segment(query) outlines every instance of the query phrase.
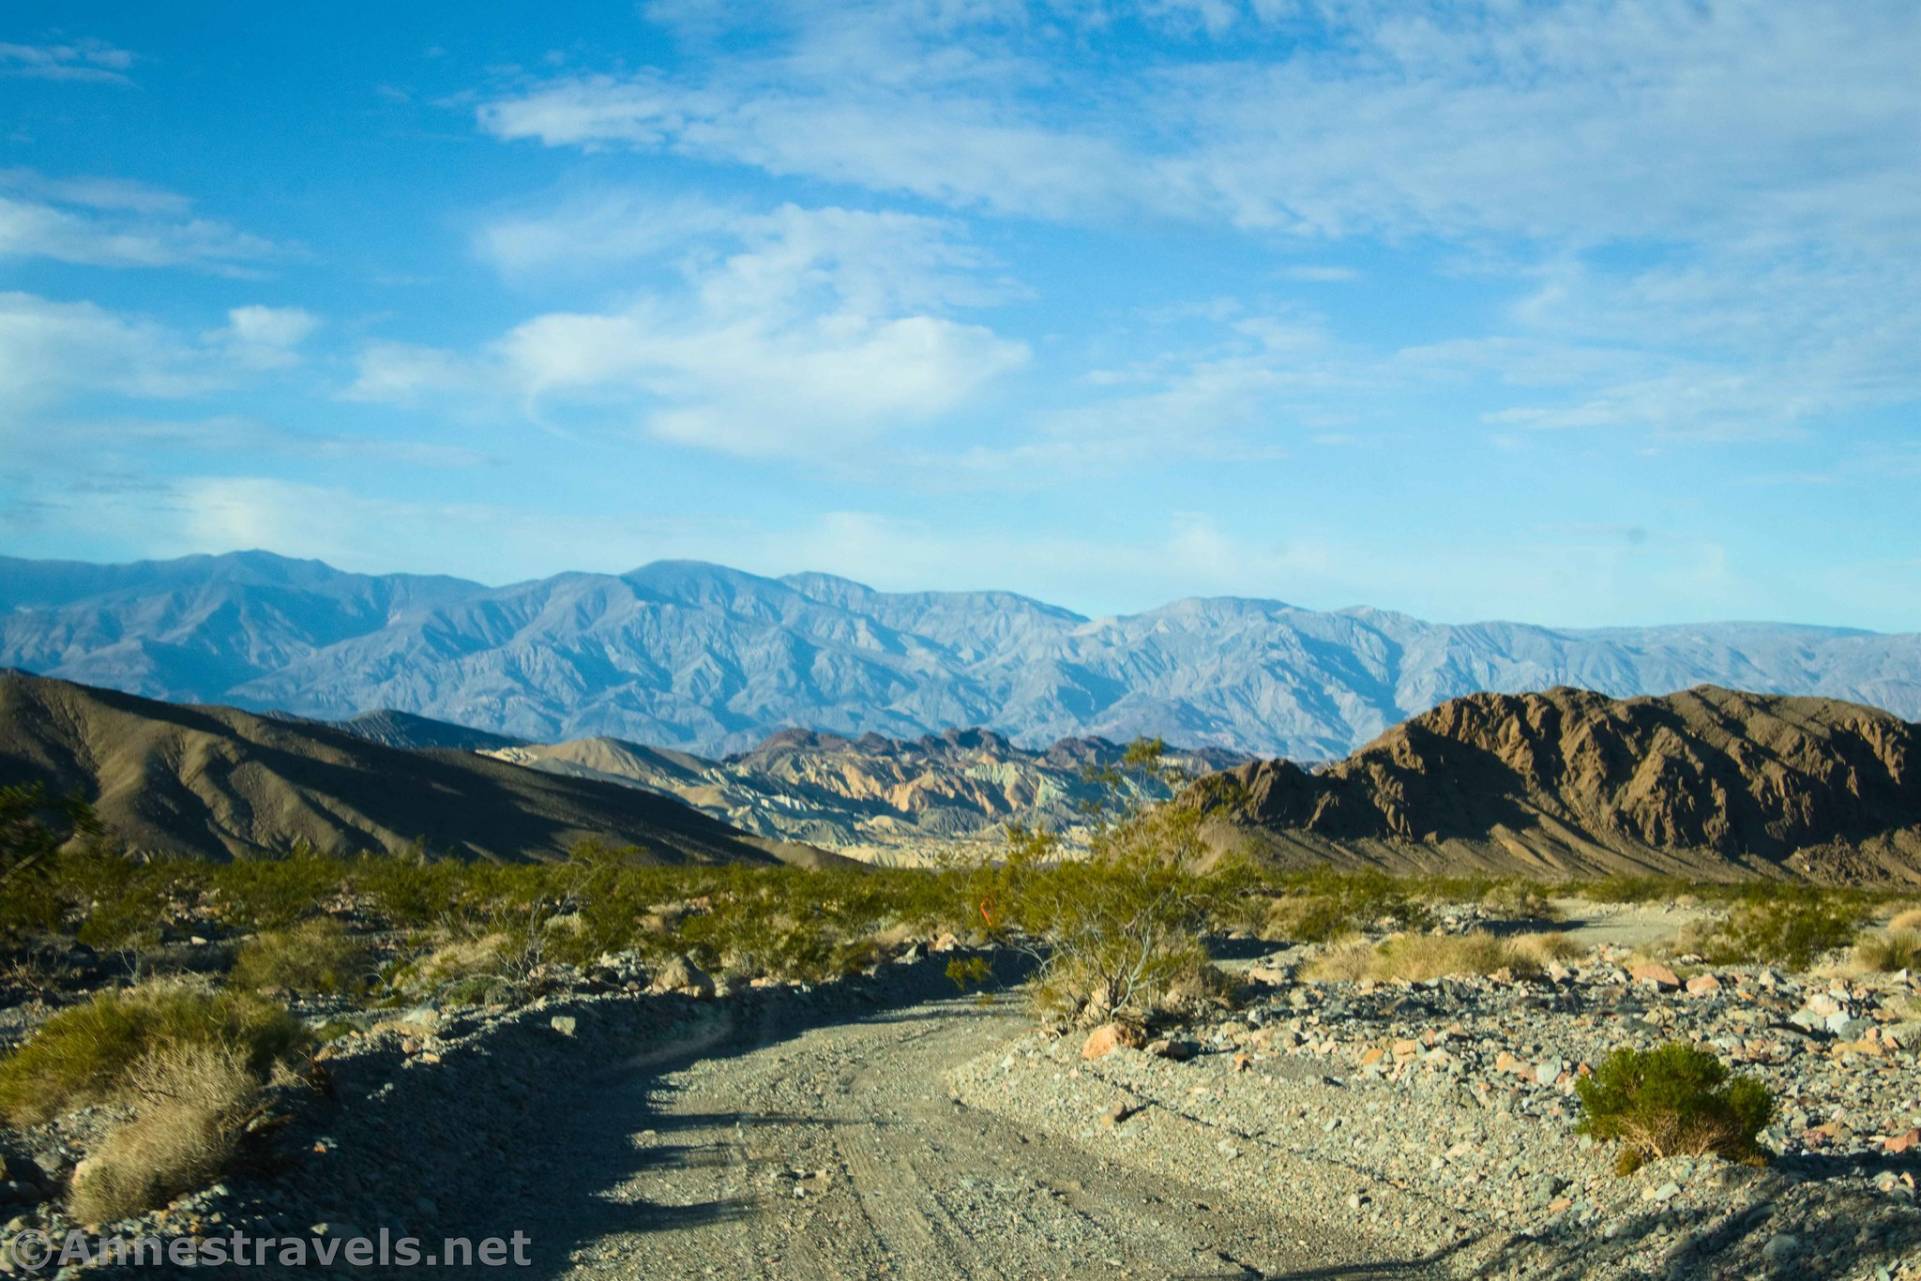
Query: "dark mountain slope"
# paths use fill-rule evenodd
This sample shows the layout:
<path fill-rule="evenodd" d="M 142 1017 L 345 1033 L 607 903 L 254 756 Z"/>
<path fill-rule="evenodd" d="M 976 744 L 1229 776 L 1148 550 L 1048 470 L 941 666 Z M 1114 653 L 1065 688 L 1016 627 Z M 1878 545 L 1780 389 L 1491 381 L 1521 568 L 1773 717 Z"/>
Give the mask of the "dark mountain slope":
<path fill-rule="evenodd" d="M 1206 790 L 1231 798 L 1222 815 L 1259 846 L 1282 858 L 1426 868 L 1472 867 L 1582 874 L 1657 871 L 1713 875 L 1784 872 L 1820 879 L 1921 879 L 1921 727 L 1873 708 L 1826 699 L 1760 695 L 1704 686 L 1669 696 L 1619 700 L 1570 687 L 1523 695 L 1483 694 L 1454 699 L 1400 726 L 1317 775 L 1281 760 L 1246 765 L 1203 781 Z"/>
<path fill-rule="evenodd" d="M 396 750 L 335 728 L 215 707 L 184 707 L 16 672 L 0 672 L 0 785 L 35 781 L 88 798 L 108 826 L 135 849 L 218 858 L 255 856 L 285 850 L 300 842 L 345 853 L 403 851 L 419 840 L 434 850 L 498 859 L 555 858 L 588 837 L 637 847 L 659 863 L 821 861 L 822 852 L 746 835 L 673 800 L 616 785 L 550 775 L 464 752 Z"/>

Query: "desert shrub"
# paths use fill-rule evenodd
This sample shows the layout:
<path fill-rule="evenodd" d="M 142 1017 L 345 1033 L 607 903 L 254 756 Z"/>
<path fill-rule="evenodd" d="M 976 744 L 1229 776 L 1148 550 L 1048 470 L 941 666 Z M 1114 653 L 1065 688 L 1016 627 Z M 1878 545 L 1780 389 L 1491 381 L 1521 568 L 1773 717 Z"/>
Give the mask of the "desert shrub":
<path fill-rule="evenodd" d="M 241 861 L 221 866 L 212 873 L 209 895 L 215 906 L 229 923 L 259 929 L 285 928 L 308 916 L 340 891 L 350 866 L 345 860 L 322 855 L 303 845 L 280 858 Z"/>
<path fill-rule="evenodd" d="M 132 1067 L 125 1087 L 137 1106 L 134 1118 L 107 1133 L 74 1172 L 69 1209 L 82 1223 L 107 1223 L 155 1208 L 218 1177 L 232 1161 L 247 1121 L 257 1108 L 261 1083 L 249 1068 L 245 1054 L 232 1046 L 210 1043 L 181 1043 L 156 1048 Z"/>
<path fill-rule="evenodd" d="M 1211 912 L 1218 909 L 1232 882 L 1200 876 L 1191 869 L 1208 853 L 1199 835 L 1199 811 L 1163 805 L 1098 834 L 1088 858 L 1063 861 L 1057 840 L 1046 832 L 1011 828 L 1004 859 L 979 871 L 968 887 L 969 899 L 994 937 L 1033 951 L 1041 966 L 1030 991 L 1037 1011 L 1048 1021 L 1084 1023 L 1119 1017 L 1140 1020 L 1189 994 L 1207 990 L 1209 965 L 1200 937 Z"/>
<path fill-rule="evenodd" d="M 971 988 L 983 988 L 992 978 L 991 968 L 985 958 L 975 955 L 963 958 L 957 957 L 950 959 L 945 969 L 946 976 L 962 993 Z"/>
<path fill-rule="evenodd" d="M 74 840 L 98 839 L 102 830 L 91 810 L 79 797 L 53 798 L 38 784 L 0 787 L 0 939 L 57 928 L 64 912 L 55 877 L 61 850 Z"/>
<path fill-rule="evenodd" d="M 1890 931 L 1921 931 L 1921 907 L 1910 907 L 1896 912 L 1889 923 Z"/>
<path fill-rule="evenodd" d="M 1921 931 L 1895 928 L 1884 932 L 1864 935 L 1854 944 L 1853 964 L 1860 970 L 1883 973 L 1921 969 Z"/>
<path fill-rule="evenodd" d="M 1293 879 L 1284 893 L 1271 904 L 1260 935 L 1269 941 L 1321 942 L 1386 922 L 1401 930 L 1425 925 L 1428 909 L 1413 897 L 1409 884 L 1377 872 L 1342 873 L 1323 868 Z"/>
<path fill-rule="evenodd" d="M 1694 949 L 1709 960 L 1721 964 L 1750 963 L 1776 964 L 1795 969 L 1805 969 L 1827 952 L 1846 946 L 1853 940 L 1865 911 L 1860 903 L 1836 896 L 1813 894 L 1790 898 L 1765 898 L 1738 906 L 1722 921 L 1701 935 Z"/>
<path fill-rule="evenodd" d="M 1659 901 L 1671 897 L 1675 892 L 1675 883 L 1661 878 L 1617 876 L 1580 884 L 1572 888 L 1582 897 L 1596 903 L 1638 904 Z"/>
<path fill-rule="evenodd" d="M 1506 920 L 1551 921 L 1559 919 L 1559 913 L 1540 885 L 1524 881 L 1499 881 L 1483 893 L 1479 898 L 1480 907 L 1489 914 Z"/>
<path fill-rule="evenodd" d="M 307 1031 L 283 1008 L 248 994 L 209 991 L 178 984 L 156 984 L 127 991 L 98 993 L 88 1004 L 65 1009 L 48 1020 L 30 1041 L 0 1061 L 0 1113 L 17 1123 L 36 1123 L 74 1107 L 122 1096 L 133 1067 L 149 1056 L 200 1046 L 231 1047 L 253 1073 L 264 1075 L 274 1063 L 294 1058 L 308 1043 Z"/>
<path fill-rule="evenodd" d="M 388 986 L 397 994 L 413 999 L 433 997 L 457 1003 L 487 1003 L 502 1000 L 514 994 L 517 984 L 513 963 L 515 940 L 505 932 L 439 938 L 437 942 L 415 958 L 392 969 L 387 976 Z"/>
<path fill-rule="evenodd" d="M 1619 1170 L 1628 1174 L 1645 1159 L 1681 1155 L 1715 1154 L 1731 1160 L 1757 1162 L 1765 1158 L 1756 1140 L 1773 1115 L 1774 1097 L 1760 1081 L 1746 1076 L 1732 1076 L 1716 1056 L 1689 1044 L 1674 1042 L 1646 1052 L 1625 1046 L 1612 1052 L 1591 1074 L 1575 1083 L 1583 1110 L 1579 1132 L 1623 1144 Z"/>
<path fill-rule="evenodd" d="M 1305 976 L 1319 981 L 1359 980 L 1423 982 L 1438 978 L 1484 975 L 1506 970 L 1518 976 L 1538 975 L 1550 960 L 1564 959 L 1580 950 L 1558 936 L 1541 934 L 1506 940 L 1477 930 L 1463 935 L 1399 934 L 1374 945 L 1358 938 L 1339 942 L 1308 966 Z"/>
<path fill-rule="evenodd" d="M 229 980 L 234 986 L 252 990 L 278 988 L 301 994 L 342 994 L 362 991 L 372 974 L 371 953 L 363 941 L 350 934 L 338 921 L 322 917 L 303 922 L 289 929 L 263 932 L 248 940 L 238 952 Z"/>

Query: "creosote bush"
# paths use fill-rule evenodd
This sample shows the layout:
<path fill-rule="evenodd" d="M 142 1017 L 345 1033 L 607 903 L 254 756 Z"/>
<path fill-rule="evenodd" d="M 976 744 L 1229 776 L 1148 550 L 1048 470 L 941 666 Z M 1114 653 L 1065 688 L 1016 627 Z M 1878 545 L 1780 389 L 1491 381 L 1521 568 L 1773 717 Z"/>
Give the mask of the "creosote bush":
<path fill-rule="evenodd" d="M 75 1107 L 125 1097 L 134 1066 L 150 1056 L 202 1046 L 229 1047 L 239 1054 L 250 1071 L 264 1077 L 274 1064 L 296 1058 L 309 1044 L 305 1028 L 283 1008 L 247 993 L 214 992 L 179 984 L 153 984 L 123 992 L 103 991 L 86 1004 L 65 1009 L 48 1020 L 31 1040 L 0 1061 L 0 1114 L 16 1124 L 36 1123 Z"/>
<path fill-rule="evenodd" d="M 276 988 L 299 994 L 349 994 L 363 990 L 374 972 L 370 950 L 335 920 L 323 917 L 305 921 L 287 930 L 265 931 L 248 940 L 239 951 L 228 980 L 234 987 L 252 990 Z"/>
<path fill-rule="evenodd" d="M 1485 912 L 1503 919 L 1521 921 L 1553 921 L 1559 919 L 1560 914 L 1540 885 L 1531 882 L 1515 881 L 1502 881 L 1489 888 L 1480 898 L 1480 906 Z"/>
<path fill-rule="evenodd" d="M 1690 1044 L 1674 1042 L 1646 1052 L 1629 1047 L 1614 1050 L 1588 1077 L 1577 1080 L 1576 1087 L 1583 1109 L 1578 1132 L 1623 1145 L 1617 1169 L 1627 1175 L 1647 1159 L 1683 1155 L 1717 1155 L 1733 1161 L 1760 1163 L 1766 1156 L 1756 1140 L 1773 1115 L 1774 1099 L 1767 1087 L 1753 1077 L 1733 1076 L 1715 1055 Z"/>
<path fill-rule="evenodd" d="M 218 1177 L 232 1161 L 247 1122 L 258 1108 L 262 1085 L 236 1047 L 209 1043 L 183 1043 L 160 1047 L 135 1064 L 125 1084 L 136 1105 L 135 1117 L 105 1134 L 74 1173 L 69 1209 L 83 1223 L 101 1224 L 125 1218 L 159 1206 Z"/>
<path fill-rule="evenodd" d="M 1426 923 L 1429 911 L 1416 897 L 1417 885 L 1376 872 L 1339 873 L 1328 868 L 1288 878 L 1281 895 L 1270 904 L 1259 933 L 1264 940 L 1275 942 L 1319 942 L 1387 922 L 1400 929 L 1416 928 Z"/>
<path fill-rule="evenodd" d="M 1086 858 L 1064 860 L 1058 840 L 1049 833 L 1012 827 L 1003 859 L 976 870 L 967 889 L 989 937 L 1033 951 L 1041 967 L 1030 990 L 1037 1013 L 1050 1022 L 1087 1024 L 1115 1018 L 1143 1022 L 1156 1013 L 1194 1007 L 1213 999 L 1224 986 L 1202 946 L 1202 932 L 1241 886 L 1232 868 L 1205 875 L 1193 870 L 1211 854 L 1200 835 L 1201 812 L 1170 804 L 1136 814 L 1099 831 Z"/>
<path fill-rule="evenodd" d="M 1802 897 L 1763 899 L 1738 906 L 1722 921 L 1687 942 L 1709 961 L 1721 964 L 1760 963 L 1804 970 L 1828 952 L 1850 945 L 1866 912 L 1861 903 L 1836 896 L 1814 894 Z"/>

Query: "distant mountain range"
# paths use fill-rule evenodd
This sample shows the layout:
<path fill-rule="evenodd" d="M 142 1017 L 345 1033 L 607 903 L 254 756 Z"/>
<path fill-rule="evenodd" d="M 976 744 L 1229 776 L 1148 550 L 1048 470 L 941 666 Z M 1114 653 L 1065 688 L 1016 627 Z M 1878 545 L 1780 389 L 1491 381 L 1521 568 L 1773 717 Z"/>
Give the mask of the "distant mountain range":
<path fill-rule="evenodd" d="M 910 739 L 960 725 L 983 725 L 1028 748 L 1083 735 L 1122 740 L 1145 734 L 1252 755 L 1331 760 L 1452 696 L 1576 685 L 1623 697 L 1713 683 L 1756 691 L 1826 695 L 1921 718 L 1921 637 L 1757 622 L 1574 631 L 1511 623 L 1435 624 L 1366 607 L 1325 613 L 1240 597 L 1184 600 L 1137 615 L 1096 619 L 1005 592 L 885 593 L 820 573 L 767 578 L 702 563 L 661 562 L 621 575 L 572 573 L 496 588 L 444 577 L 345 574 L 320 563 L 249 552 L 120 566 L 0 559 L 0 664 L 175 701 L 217 702 L 337 720 L 387 708 L 533 742 L 605 736 L 710 755 L 745 750 L 785 727 Z"/>
<path fill-rule="evenodd" d="M 1568 687 L 1521 695 L 1477 694 L 1448 702 L 1390 731 L 1340 763 L 1313 774 L 1284 761 L 1254 762 L 1204 780 L 1195 789 L 1230 827 L 1229 838 L 1284 862 L 1457 873 L 1476 869 L 1547 876 L 1657 873 L 1717 877 L 1785 873 L 1820 881 L 1921 881 L 1921 726 L 1872 708 L 1827 699 L 1760 695 L 1705 686 L 1669 696 L 1619 700 Z"/>
<path fill-rule="evenodd" d="M 280 854 L 302 843 L 327 853 L 403 853 L 419 845 L 435 853 L 498 859 L 557 858 L 590 837 L 629 847 L 650 863 L 825 864 L 839 859 L 816 848 L 750 835 L 668 798 L 615 783 L 541 773 L 461 750 L 405 750 L 372 742 L 335 727 L 217 707 L 175 705 L 16 672 L 0 672 L 0 786 L 39 783 L 57 795 L 76 794 L 89 801 L 112 834 L 134 851 L 217 858 Z"/>

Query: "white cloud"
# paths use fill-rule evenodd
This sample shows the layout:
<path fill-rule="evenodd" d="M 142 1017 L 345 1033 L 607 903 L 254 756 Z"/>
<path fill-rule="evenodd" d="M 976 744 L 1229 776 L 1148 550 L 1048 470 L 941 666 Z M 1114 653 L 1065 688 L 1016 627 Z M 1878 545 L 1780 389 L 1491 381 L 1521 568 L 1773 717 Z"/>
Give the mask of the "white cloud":
<path fill-rule="evenodd" d="M 100 83 L 131 84 L 127 72 L 136 60 L 133 54 L 96 39 L 85 38 L 80 40 L 42 44 L 0 43 L 0 74 L 42 79 Z"/>
<path fill-rule="evenodd" d="M 52 403 L 71 394 L 99 392 L 139 397 L 179 397 L 210 389 L 216 382 L 192 347 L 167 328 L 144 320 L 127 318 L 87 302 L 58 302 L 23 293 L 0 293 L 0 404 L 15 412 Z"/>
<path fill-rule="evenodd" d="M 294 363 L 296 348 L 319 321 L 299 308 L 241 307 L 229 313 L 228 324 L 193 337 L 145 317 L 124 315 L 90 302 L 57 301 L 22 292 L 0 293 L 0 407 L 17 415 L 87 396 L 109 395 L 141 399 L 173 399 L 197 396 L 234 386 L 249 374 Z M 38 431 L 35 417 L 18 415 L 0 426 L 21 433 Z"/>
<path fill-rule="evenodd" d="M 1857 408 L 1921 398 L 1921 189 L 1912 159 L 1921 113 L 1913 56 L 1921 46 L 1921 10 L 1903 0 L 1696 4 L 1688 0 L 1584 0 L 1548 5 L 1365 2 L 1335 7 L 1221 0 L 1164 0 L 1135 11 L 1097 4 L 805 5 L 770 19 L 750 8 L 674 4 L 655 13 L 700 41 L 733 23 L 748 36 L 690 72 L 571 76 L 528 85 L 482 104 L 477 121 L 492 136 L 559 147 L 664 151 L 1023 217 L 1114 222 L 1146 216 L 1227 227 L 1300 245 L 1354 240 L 1447 245 L 1536 291 L 1480 341 L 1551 347 L 1559 364 L 1608 364 L 1615 373 L 1546 384 L 1497 413 L 1499 425 L 1643 427 L 1666 434 L 1722 438 L 1777 434 Z M 1101 41 L 1136 17 L 1184 39 L 1157 60 L 1101 59 Z M 1347 278 L 1347 268 L 1281 267 L 1281 278 L 1318 284 Z M 1230 33 L 1250 40 L 1231 48 L 1191 43 Z"/>
<path fill-rule="evenodd" d="M 138 183 L 103 178 L 51 178 L 28 169 L 0 170 L 0 257 L 41 257 L 74 264 L 115 267 L 192 267 L 238 274 L 282 252 L 274 243 L 219 222 L 192 216 L 187 198 Z"/>
<path fill-rule="evenodd" d="M 998 296 L 1007 286 L 971 274 L 986 262 L 944 221 L 900 214 L 786 206 L 766 215 L 742 215 L 708 230 L 724 240 L 690 244 L 680 259 L 683 289 L 644 297 L 616 312 L 548 312 L 517 325 L 478 357 L 384 343 L 366 351 L 350 397 L 397 401 L 462 386 L 485 395 L 512 394 L 537 417 L 544 405 L 560 402 L 627 415 L 660 439 L 745 455 L 830 453 L 953 410 L 1028 358 L 1025 346 L 940 313 Z M 631 252 L 631 241 L 616 238 L 615 257 Z M 632 217 L 646 219 L 644 207 L 627 204 Z"/>
<path fill-rule="evenodd" d="M 261 305 L 249 305 L 229 310 L 227 325 L 206 335 L 206 341 L 223 348 L 236 363 L 254 369 L 282 368 L 298 362 L 297 349 L 320 326 L 319 318 L 299 307 L 272 307 Z"/>

